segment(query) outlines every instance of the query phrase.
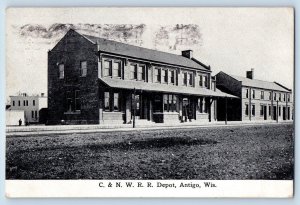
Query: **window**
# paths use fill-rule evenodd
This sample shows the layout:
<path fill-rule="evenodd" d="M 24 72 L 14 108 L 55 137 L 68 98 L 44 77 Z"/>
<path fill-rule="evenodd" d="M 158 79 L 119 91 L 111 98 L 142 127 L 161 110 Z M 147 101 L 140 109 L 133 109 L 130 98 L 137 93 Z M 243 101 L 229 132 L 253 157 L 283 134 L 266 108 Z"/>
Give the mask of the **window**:
<path fill-rule="evenodd" d="M 250 97 L 249 96 L 249 91 L 250 90 L 246 89 L 246 98 Z"/>
<path fill-rule="evenodd" d="M 18 106 L 21 106 L 21 103 L 19 99 L 18 104 Z"/>
<path fill-rule="evenodd" d="M 280 117 L 281 115 L 281 106 L 278 106 L 278 113 Z"/>
<path fill-rule="evenodd" d="M 27 101 L 23 100 L 23 106 L 26 106 L 26 102 Z"/>
<path fill-rule="evenodd" d="M 34 111 L 32 111 L 31 114 L 32 114 L 32 118 L 34 118 Z"/>
<path fill-rule="evenodd" d="M 38 118 L 37 113 L 37 111 L 35 111 L 35 119 L 37 119 Z"/>
<path fill-rule="evenodd" d="M 264 91 L 261 91 L 261 99 L 264 99 Z"/>
<path fill-rule="evenodd" d="M 112 61 L 110 60 L 104 60 L 104 76 L 112 76 Z"/>
<path fill-rule="evenodd" d="M 269 116 L 271 116 L 271 105 L 269 105 Z"/>
<path fill-rule="evenodd" d="M 35 106 L 35 100 L 33 100 L 33 106 Z"/>
<path fill-rule="evenodd" d="M 199 86 L 202 87 L 203 87 L 203 76 L 201 75 L 199 75 L 199 79 L 200 77 L 199 82 Z"/>
<path fill-rule="evenodd" d="M 64 64 L 59 64 L 59 79 L 64 79 Z"/>
<path fill-rule="evenodd" d="M 193 86 L 193 73 L 189 73 L 189 86 Z"/>
<path fill-rule="evenodd" d="M 72 103 L 73 103 L 72 99 L 72 95 L 70 91 L 67 91 L 66 94 L 66 106 L 65 110 L 68 112 L 71 112 L 73 110 L 73 106 Z"/>
<path fill-rule="evenodd" d="M 114 111 L 119 111 L 120 110 L 119 103 L 119 93 L 114 93 L 114 103 L 113 101 L 114 107 Z"/>
<path fill-rule="evenodd" d="M 208 87 L 208 76 L 204 76 L 204 85 L 207 89 Z"/>
<path fill-rule="evenodd" d="M 174 111 L 176 112 L 177 111 L 176 106 L 177 108 L 177 95 L 168 94 L 164 94 L 163 97 L 164 107 L 164 111 L 167 112 L 174 112 Z"/>
<path fill-rule="evenodd" d="M 15 106 L 15 101 L 13 101 L 13 106 Z"/>
<path fill-rule="evenodd" d="M 26 106 L 28 106 L 28 100 L 26 100 Z"/>
<path fill-rule="evenodd" d="M 283 94 L 283 100 L 285 103 L 286 99 L 286 94 Z"/>
<path fill-rule="evenodd" d="M 84 77 L 87 75 L 87 61 L 81 61 L 80 70 L 80 74 L 83 78 Z"/>
<path fill-rule="evenodd" d="M 138 80 L 143 81 L 145 81 L 145 66 L 142 65 L 143 66 L 139 65 L 141 66 L 138 66 Z"/>
<path fill-rule="evenodd" d="M 110 93 L 109 92 L 105 92 L 104 95 L 104 110 L 106 111 L 110 111 Z"/>
<path fill-rule="evenodd" d="M 279 101 L 281 101 L 281 93 L 279 93 Z"/>
<path fill-rule="evenodd" d="M 186 87 L 187 83 L 187 72 L 184 72 L 183 75 L 183 85 L 185 85 Z"/>
<path fill-rule="evenodd" d="M 269 92 L 269 100 L 273 99 L 272 98 L 272 92 Z"/>
<path fill-rule="evenodd" d="M 252 98 L 255 99 L 255 90 L 252 90 Z"/>
<path fill-rule="evenodd" d="M 290 102 L 290 94 L 287 94 L 287 101 Z"/>
<path fill-rule="evenodd" d="M 245 115 L 248 116 L 249 114 L 249 105 L 247 104 L 245 104 Z"/>
<path fill-rule="evenodd" d="M 81 103 L 80 96 L 80 92 L 81 91 L 77 90 L 75 92 L 75 110 L 79 111 L 80 109 L 81 111 Z"/>
<path fill-rule="evenodd" d="M 168 70 L 164 69 L 162 71 L 162 77 L 163 83 L 168 83 Z"/>
<path fill-rule="evenodd" d="M 263 108 L 265 107 L 262 105 L 260 105 L 260 116 L 263 116 L 264 112 Z"/>
<path fill-rule="evenodd" d="M 276 93 L 274 93 L 274 100 L 276 100 Z"/>
<path fill-rule="evenodd" d="M 121 78 L 121 61 L 114 61 L 113 64 L 113 77 Z"/>
<path fill-rule="evenodd" d="M 255 116 L 255 105 L 252 105 L 252 115 Z"/>
<path fill-rule="evenodd" d="M 168 111 L 168 95 L 164 94 L 166 95 L 163 95 L 164 109 L 164 111 Z"/>
<path fill-rule="evenodd" d="M 170 82 L 171 84 L 175 84 L 175 70 L 171 70 L 170 73 Z"/>
<path fill-rule="evenodd" d="M 137 65 L 135 64 L 131 64 L 130 67 L 130 79 L 135 80 L 137 80 Z"/>
<path fill-rule="evenodd" d="M 155 78 L 156 82 L 161 82 L 161 69 L 159 68 L 155 68 Z"/>

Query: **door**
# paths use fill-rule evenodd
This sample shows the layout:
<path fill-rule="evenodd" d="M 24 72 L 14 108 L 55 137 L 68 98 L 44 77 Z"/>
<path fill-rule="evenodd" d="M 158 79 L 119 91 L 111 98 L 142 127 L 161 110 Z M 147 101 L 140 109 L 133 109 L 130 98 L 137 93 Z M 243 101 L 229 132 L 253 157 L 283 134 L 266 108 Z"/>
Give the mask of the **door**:
<path fill-rule="evenodd" d="M 277 107 L 275 106 L 273 106 L 273 120 L 277 120 Z"/>
<path fill-rule="evenodd" d="M 267 120 L 267 106 L 264 106 L 264 111 L 263 109 L 264 115 L 264 120 Z"/>
<path fill-rule="evenodd" d="M 183 102 L 182 106 L 183 110 L 182 108 L 183 115 L 182 113 L 183 119 L 183 121 L 186 122 L 188 121 L 190 110 L 190 105 L 189 98 L 183 98 Z"/>
<path fill-rule="evenodd" d="M 287 116 L 287 119 L 290 120 L 290 107 L 288 107 L 287 110 L 288 113 L 287 114 L 288 118 Z"/>
<path fill-rule="evenodd" d="M 283 120 L 286 120 L 286 107 L 283 107 Z"/>

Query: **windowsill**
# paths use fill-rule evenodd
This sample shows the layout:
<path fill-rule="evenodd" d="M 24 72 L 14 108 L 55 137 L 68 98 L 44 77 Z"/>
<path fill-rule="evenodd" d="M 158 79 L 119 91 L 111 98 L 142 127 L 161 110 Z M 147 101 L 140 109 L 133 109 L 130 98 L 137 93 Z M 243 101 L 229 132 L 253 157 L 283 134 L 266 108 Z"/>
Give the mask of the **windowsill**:
<path fill-rule="evenodd" d="M 64 114 L 81 114 L 81 111 L 66 111 L 68 112 L 64 112 Z"/>

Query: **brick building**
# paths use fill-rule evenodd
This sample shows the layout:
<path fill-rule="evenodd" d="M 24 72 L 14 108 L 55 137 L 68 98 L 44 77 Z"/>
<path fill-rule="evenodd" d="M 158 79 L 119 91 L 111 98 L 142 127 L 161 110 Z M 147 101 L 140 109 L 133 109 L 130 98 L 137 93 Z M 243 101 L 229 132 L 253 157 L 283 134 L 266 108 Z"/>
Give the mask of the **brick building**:
<path fill-rule="evenodd" d="M 216 120 L 216 98 L 235 97 L 217 90 L 215 80 L 211 76 L 210 67 L 193 58 L 193 52 L 189 50 L 183 51 L 181 55 L 177 55 L 144 48 L 96 37 L 81 34 L 73 30 L 69 30 L 66 34 L 48 54 L 48 124 L 59 124 L 63 121 L 68 124 L 91 124 L 114 123 L 131 123 L 134 115 L 137 121 L 152 122 L 181 122 L 192 121 L 207 122 Z"/>
<path fill-rule="evenodd" d="M 242 77 L 228 74 L 220 71 L 216 76 L 216 87 L 224 92 L 227 92 L 240 98 L 227 100 L 227 119 L 233 121 L 239 120 L 246 121 L 251 121 L 255 120 L 260 121 L 269 120 L 292 120 L 293 104 L 292 92 L 291 90 L 276 82 L 270 82 L 254 79 L 254 69 L 246 72 L 246 77 Z M 217 110 L 218 115 L 217 120 L 225 120 L 225 108 L 226 104 L 225 99 L 220 99 L 217 104 L 218 109 Z"/>

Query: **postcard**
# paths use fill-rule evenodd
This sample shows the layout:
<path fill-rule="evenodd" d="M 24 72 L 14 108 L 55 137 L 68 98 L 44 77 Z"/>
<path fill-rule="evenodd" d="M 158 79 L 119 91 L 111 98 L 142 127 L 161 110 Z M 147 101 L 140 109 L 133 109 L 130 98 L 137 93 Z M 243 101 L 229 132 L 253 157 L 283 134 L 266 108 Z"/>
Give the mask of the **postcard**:
<path fill-rule="evenodd" d="M 71 8 L 7 8 L 6 13 L 6 175 L 6 196 L 10 198 L 47 197 L 211 197 L 283 198 L 293 197 L 294 159 L 294 9 L 287 7 L 266 8 L 240 7 L 231 8 L 213 7 L 111 7 Z"/>

